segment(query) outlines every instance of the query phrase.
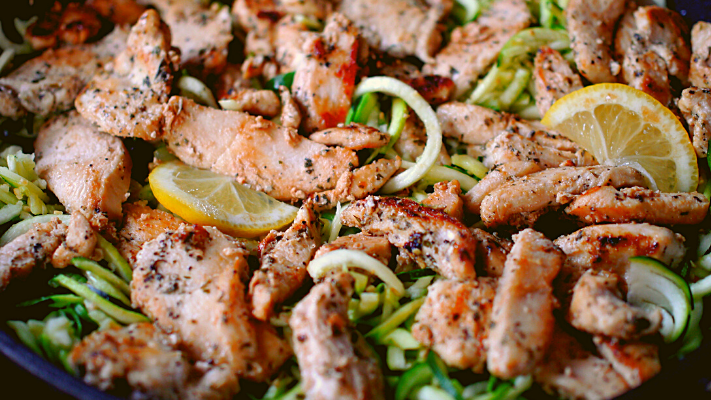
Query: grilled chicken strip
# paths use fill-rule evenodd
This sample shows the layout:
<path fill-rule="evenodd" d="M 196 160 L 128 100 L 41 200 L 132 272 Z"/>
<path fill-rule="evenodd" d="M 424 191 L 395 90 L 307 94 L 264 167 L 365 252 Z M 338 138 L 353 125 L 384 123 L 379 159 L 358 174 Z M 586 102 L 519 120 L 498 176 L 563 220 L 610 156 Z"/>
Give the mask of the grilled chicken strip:
<path fill-rule="evenodd" d="M 134 0 L 88 0 L 83 4 L 93 9 L 102 16 L 118 26 L 132 25 L 135 24 L 146 9 L 143 4 L 139 4 Z"/>
<path fill-rule="evenodd" d="M 158 139 L 162 135 L 164 122 L 163 111 L 172 87 L 174 73 L 180 58 L 178 54 L 171 49 L 171 33 L 167 25 L 161 21 L 155 10 L 147 10 L 130 31 L 126 49 L 118 55 L 108 68 L 99 72 L 80 93 L 75 102 L 75 106 L 82 116 L 99 125 L 101 130 L 117 136 L 128 137 L 136 137 L 148 140 Z"/>
<path fill-rule="evenodd" d="M 101 132 L 94 124 L 83 118 L 77 112 L 73 111 L 50 119 L 41 129 L 35 142 L 36 169 L 40 177 L 47 181 L 47 185 L 69 212 L 81 212 L 96 229 L 106 228 L 111 220 L 120 220 L 122 213 L 122 203 L 127 199 L 132 165 L 131 159 L 124 145 L 120 139 Z"/>
<path fill-rule="evenodd" d="M 7 244 L 0 248 L 0 291 L 4 290 L 12 280 L 28 276 L 35 267 L 44 268 L 49 262 L 52 255 L 65 239 L 68 227 L 56 218 L 47 223 L 36 224 L 28 231 Z"/>
<path fill-rule="evenodd" d="M 477 243 L 468 228 L 442 211 L 420 206 L 412 200 L 393 197 L 368 196 L 368 198 L 354 202 L 340 215 L 344 225 L 357 227 L 370 234 L 386 235 L 391 244 L 406 251 L 421 268 L 430 267 L 447 278 L 467 280 L 475 278 L 474 262 Z"/>
<path fill-rule="evenodd" d="M 709 139 L 711 139 L 711 89 L 707 88 L 690 87 L 682 91 L 682 95 L 677 104 L 688 124 L 690 132 L 692 136 L 692 142 L 698 158 L 704 158 L 708 155 L 709 143 Z"/>
<path fill-rule="evenodd" d="M 540 115 L 543 116 L 553 104 L 557 100 L 566 95 L 583 87 L 582 82 L 579 75 L 572 70 L 568 62 L 563 58 L 559 52 L 548 47 L 544 46 L 539 49 L 534 60 L 534 69 L 533 74 L 536 91 L 536 104 Z"/>
<path fill-rule="evenodd" d="M 541 171 L 543 168 L 533 161 L 526 161 L 522 162 L 512 162 L 499 165 L 487 173 L 488 174 L 462 197 L 468 210 L 475 214 L 480 214 L 482 201 L 492 192 L 506 183 L 512 181 L 516 178 L 532 174 Z"/>
<path fill-rule="evenodd" d="M 598 273 L 592 270 L 587 270 L 575 285 L 568 315 L 569 322 L 578 329 L 596 335 L 602 335 L 622 339 L 633 339 L 658 332 L 661 326 L 662 316 L 660 309 L 648 310 L 633 306 L 624 301 L 618 287 L 618 278 L 616 274 L 602 271 Z"/>
<path fill-rule="evenodd" d="M 492 278 L 478 278 L 470 281 L 440 280 L 429 286 L 426 300 L 418 312 L 412 328 L 412 333 L 416 340 L 435 351 L 448 366 L 463 369 L 470 368 L 478 373 L 483 372 L 486 360 L 492 309 L 498 283 Z"/>
<path fill-rule="evenodd" d="M 399 138 L 393 145 L 393 149 L 407 161 L 415 162 L 420 155 L 424 152 L 427 138 L 426 131 L 422 122 L 416 114 L 410 112 L 405 122 Z M 442 165 L 451 165 L 451 159 L 444 145 L 440 151 L 440 156 L 435 162 Z"/>
<path fill-rule="evenodd" d="M 474 228 L 470 230 L 477 241 L 476 260 L 477 272 L 490 277 L 498 278 L 502 276 L 509 251 L 510 252 L 512 245 L 511 241 L 500 238 L 479 228 Z"/>
<path fill-rule="evenodd" d="M 180 49 L 180 68 L 185 69 L 193 76 L 204 78 L 211 74 L 219 73 L 224 69 L 227 63 L 228 44 L 232 41 L 232 18 L 228 7 L 215 3 L 210 6 L 203 6 L 204 3 L 187 0 L 146 0 L 145 2 L 156 7 L 160 13 L 161 17 L 169 27 L 172 35 L 171 45 Z"/>
<path fill-rule="evenodd" d="M 655 6 L 646 6 L 627 13 L 622 19 L 615 38 L 615 51 L 619 59 L 622 59 L 622 80 L 626 83 L 653 96 L 663 104 L 669 105 L 674 94 L 671 85 L 671 77 L 678 79 L 684 87 L 688 85 L 689 63 L 691 51 L 688 41 L 689 31 L 688 27 L 681 16 L 673 10 Z"/>
<path fill-rule="evenodd" d="M 257 354 L 257 345 L 255 331 L 249 320 L 250 314 L 242 281 L 247 276 L 248 268 L 245 250 L 215 228 L 183 225 L 177 231 L 165 233 L 146 243 L 138 254 L 131 284 L 131 298 L 133 305 L 152 318 L 158 327 L 170 334 L 174 334 L 178 345 L 192 360 L 209 362 L 213 365 L 224 365 L 232 374 L 241 375 L 247 373 L 249 363 Z"/>
<path fill-rule="evenodd" d="M 353 279 L 350 274 L 341 272 L 326 279 L 312 288 L 308 295 L 297 304 L 288 323 L 293 331 L 293 346 L 300 369 L 303 389 L 307 399 L 314 400 L 347 399 L 371 399 L 376 400 L 384 398 L 383 381 L 378 359 L 363 337 L 350 326 L 347 310 L 353 289 Z"/>
<path fill-rule="evenodd" d="M 641 173 L 631 167 L 619 167 L 594 166 L 590 167 L 568 167 L 548 169 L 513 180 L 493 191 L 482 201 L 480 211 L 483 222 L 489 227 L 505 225 L 517 226 L 532 226 L 539 217 L 550 209 L 570 201 L 570 197 L 579 195 L 594 187 L 609 185 L 615 187 L 641 186 L 645 185 L 645 180 Z"/>
<path fill-rule="evenodd" d="M 614 29 L 617 22 L 625 11 L 626 0 L 571 0 L 568 4 L 565 11 L 568 31 L 571 39 L 571 43 L 577 68 L 583 76 L 593 83 L 616 82 L 621 67 L 613 58 L 612 50 Z"/>
<path fill-rule="evenodd" d="M 534 378 L 546 391 L 554 393 L 563 398 L 596 400 L 613 398 L 625 392 L 630 388 L 620 374 L 615 371 L 610 362 L 594 355 L 585 349 L 576 339 L 557 327 L 554 332 L 552 342 L 556 344 L 551 347 L 544 360 L 539 364 L 534 373 Z"/>
<path fill-rule="evenodd" d="M 77 46 L 68 46 L 57 49 L 51 49 L 28 61 L 6 76 L 0 78 L 0 116 L 17 119 L 31 113 L 44 117 L 71 109 L 74 105 L 75 98 L 94 75 L 101 70 L 117 54 L 125 47 L 127 32 L 121 28 L 116 28 L 113 32 L 97 43 Z"/>
<path fill-rule="evenodd" d="M 413 55 L 426 62 L 430 61 L 440 47 L 442 40 L 441 28 L 438 24 L 451 10 L 452 2 L 444 0 L 425 1 L 421 0 L 393 0 L 385 2 L 374 0 L 343 0 L 340 5 L 339 10 L 358 27 L 369 46 L 394 57 L 401 58 Z"/>
<path fill-rule="evenodd" d="M 102 22 L 97 13 L 91 8 L 78 3 L 69 3 L 64 6 L 59 3 L 54 3 L 53 7 L 46 14 L 38 16 L 27 28 L 24 33 L 23 38 L 30 43 L 34 50 L 42 50 L 55 47 L 59 44 L 80 44 L 93 41 L 99 33 L 102 27 Z"/>
<path fill-rule="evenodd" d="M 557 286 L 558 297 L 564 300 L 568 297 L 578 279 L 589 269 L 613 272 L 619 276 L 624 276 L 629 264 L 629 258 L 636 256 L 646 256 L 654 258 L 674 268 L 682 261 L 685 253 L 684 237 L 666 228 L 643 224 L 616 224 L 588 226 L 566 236 L 562 236 L 555 240 L 555 244 L 565 252 L 567 256 L 566 261 L 559 275 Z M 622 291 L 627 291 L 623 286 Z"/>
<path fill-rule="evenodd" d="M 314 256 L 315 259 L 329 252 L 341 249 L 357 250 L 365 253 L 372 257 L 377 259 L 384 264 L 388 265 L 391 258 L 391 247 L 389 242 L 385 236 L 377 236 L 361 232 L 351 235 L 338 237 L 337 239 L 318 248 Z"/>
<path fill-rule="evenodd" d="M 341 14 L 333 13 L 329 19 L 322 34 L 306 41 L 303 48 L 307 54 L 299 67 L 295 72 L 292 91 L 294 98 L 301 108 L 303 112 L 302 128 L 307 132 L 311 132 L 334 127 L 339 123 L 344 121 L 351 106 L 351 101 L 355 86 L 356 75 L 358 71 L 359 34 L 357 28 Z"/>
<path fill-rule="evenodd" d="M 709 200 L 700 193 L 664 193 L 640 187 L 635 187 L 620 189 L 608 186 L 603 186 L 590 189 L 577 198 L 565 209 L 566 213 L 574 216 L 588 224 L 596 224 L 608 222 L 616 223 L 639 222 L 646 222 L 659 225 L 668 224 L 696 224 L 701 223 L 707 214 L 709 207 Z"/>
<path fill-rule="evenodd" d="M 93 258 L 94 251 L 98 240 L 96 233 L 84 215 L 79 212 L 75 212 L 71 216 L 66 234 L 66 239 L 56 250 L 53 254 L 51 260 L 52 266 L 56 268 L 65 268 L 71 264 L 71 260 L 75 257 Z"/>
<path fill-rule="evenodd" d="M 260 243 L 260 269 L 255 272 L 249 284 L 249 294 L 251 298 L 252 315 L 259 320 L 266 321 L 273 315 L 274 309 L 291 296 L 302 284 L 307 274 L 306 268 L 321 243 L 319 219 L 314 212 L 310 204 L 306 203 L 300 209 L 291 227 L 284 234 L 273 231 Z"/>
<path fill-rule="evenodd" d="M 493 304 L 488 344 L 487 365 L 490 373 L 503 379 L 511 379 L 516 376 L 530 374 L 536 365 L 545 355 L 552 338 L 555 322 L 553 311 L 557 304 L 553 294 L 552 282 L 558 273 L 564 260 L 564 254 L 548 239 L 542 234 L 531 229 L 526 229 L 513 236 L 514 244 L 506 260 L 505 266 Z"/>
<path fill-rule="evenodd" d="M 476 79 L 485 72 L 496 59 L 504 45 L 513 35 L 529 26 L 532 16 L 524 0 L 498 0 L 491 4 L 475 21 L 454 29 L 449 43 L 437 55 L 434 61 L 427 64 L 422 68 L 425 74 L 436 75 L 451 78 L 455 85 L 454 99 L 460 97 L 476 83 Z"/>
<path fill-rule="evenodd" d="M 298 129 L 301 124 L 302 119 L 301 112 L 296 102 L 293 98 L 289 89 L 283 86 L 280 86 L 279 90 L 282 107 L 280 120 L 282 126 L 295 129 Z"/>
<path fill-rule="evenodd" d="M 334 208 L 338 202 L 344 203 L 364 198 L 377 192 L 395 173 L 400 168 L 401 162 L 400 158 L 396 156 L 396 159 L 381 159 L 351 171 L 345 173 L 339 177 L 335 188 L 330 190 L 314 194 L 311 198 L 317 211 L 321 211 Z"/>
<path fill-rule="evenodd" d="M 286 128 L 265 119 L 238 112 L 219 110 L 199 105 L 187 98 L 173 97 L 169 103 L 170 112 L 167 119 L 165 139 L 169 149 L 183 162 L 201 168 L 209 169 L 215 172 L 233 176 L 238 182 L 264 192 L 280 200 L 292 200 L 303 199 L 309 194 L 335 188 L 339 177 L 358 165 L 358 158 L 354 152 L 340 148 L 330 148 L 302 137 L 293 129 Z"/>
<path fill-rule="evenodd" d="M 229 93 L 219 98 L 219 100 L 230 100 L 229 106 L 224 108 L 233 111 L 240 111 L 255 115 L 259 115 L 268 118 L 272 118 L 277 116 L 281 109 L 281 105 L 279 97 L 272 90 L 260 90 L 252 88 L 247 88 L 243 89 L 234 89 L 229 91 Z"/>
<path fill-rule="evenodd" d="M 711 23 L 702 21 L 698 21 L 693 27 L 691 31 L 691 40 L 692 52 L 689 74 L 689 79 L 692 85 L 703 88 L 711 88 Z"/>
<path fill-rule="evenodd" d="M 658 347 L 656 344 L 641 342 L 623 342 L 613 338 L 607 338 L 599 336 L 593 338 L 593 339 L 601 356 L 610 362 L 615 370 L 620 374 L 631 388 L 637 387 L 647 380 L 659 373 L 661 369 Z"/>
<path fill-rule="evenodd" d="M 83 371 L 83 378 L 86 383 L 104 390 L 109 390 L 127 384 L 132 391 L 131 398 L 192 399 L 229 399 L 239 388 L 236 377 L 223 373 L 217 368 L 206 373 L 193 366 L 181 351 L 173 349 L 169 342 L 169 338 L 149 323 L 140 323 L 121 328 L 117 327 L 96 331 L 84 338 L 69 354 L 69 362 L 77 370 Z"/>
<path fill-rule="evenodd" d="M 340 146 L 352 150 L 370 149 L 382 147 L 388 143 L 390 138 L 388 134 L 377 129 L 366 125 L 356 123 L 352 123 L 346 126 L 336 127 L 321 131 L 316 132 L 310 135 L 308 139 L 322 144 Z"/>
<path fill-rule="evenodd" d="M 439 182 L 434 185 L 434 192 L 430 194 L 422 201 L 422 205 L 435 209 L 438 209 L 443 211 L 454 218 L 460 221 L 463 219 L 463 208 L 464 202 L 460 196 L 461 192 L 460 185 L 457 180 L 446 182 Z"/>
<path fill-rule="evenodd" d="M 542 131 L 535 131 L 530 135 L 523 135 L 504 131 L 486 143 L 483 162 L 489 169 L 498 165 L 516 162 L 535 162 L 543 169 L 561 166 L 576 166 L 580 167 L 597 165 L 596 159 L 588 152 L 579 148 L 574 152 L 567 149 L 561 149 L 549 146 L 547 142 L 553 139 L 551 135 Z M 566 139 L 560 140 L 567 143 Z M 540 143 L 539 137 L 543 137 Z"/>
<path fill-rule="evenodd" d="M 156 238 L 163 233 L 177 230 L 181 224 L 181 220 L 174 216 L 173 214 L 136 203 L 125 203 L 123 207 L 124 216 L 122 226 L 118 233 L 119 242 L 116 246 L 119 252 L 128 262 L 134 269 L 136 265 L 136 256 L 139 252 L 144 244 Z"/>
<path fill-rule="evenodd" d="M 258 382 L 264 382 L 271 378 L 287 360 L 293 356 L 293 351 L 288 341 L 277 333 L 275 328 L 270 323 L 254 320 L 251 321 L 254 328 L 257 341 L 257 353 L 251 362 L 250 367 L 244 376 L 247 379 Z"/>

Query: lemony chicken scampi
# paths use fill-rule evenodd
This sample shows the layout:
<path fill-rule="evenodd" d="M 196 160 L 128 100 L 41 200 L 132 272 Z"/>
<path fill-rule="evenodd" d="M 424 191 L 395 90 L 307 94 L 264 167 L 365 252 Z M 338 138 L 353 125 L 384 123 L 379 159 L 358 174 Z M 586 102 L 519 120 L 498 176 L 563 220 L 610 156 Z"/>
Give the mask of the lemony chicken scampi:
<path fill-rule="evenodd" d="M 617 397 L 664 371 L 669 360 L 693 352 L 702 342 L 704 298 L 711 293 L 711 174 L 706 160 L 711 134 L 711 22 L 690 23 L 673 10 L 632 0 L 233 0 L 61 0 L 29 2 L 25 15 L 0 29 L 0 223 L 0 300 L 11 316 L 5 324 L 20 342 L 84 382 L 127 399 L 343 399 L 512 400 L 543 393 L 554 398 L 604 399 Z"/>

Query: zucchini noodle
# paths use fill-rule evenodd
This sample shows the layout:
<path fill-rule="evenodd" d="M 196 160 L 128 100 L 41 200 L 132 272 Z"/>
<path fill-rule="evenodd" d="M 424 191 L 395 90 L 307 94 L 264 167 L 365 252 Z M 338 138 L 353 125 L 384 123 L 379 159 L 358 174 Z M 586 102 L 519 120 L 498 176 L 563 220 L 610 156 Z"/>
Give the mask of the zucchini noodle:
<path fill-rule="evenodd" d="M 341 215 L 343 211 L 348 207 L 346 205 L 342 207 L 340 202 L 338 201 L 335 214 L 332 222 L 331 223 L 331 228 L 328 240 L 328 242 L 333 242 L 338 236 L 342 227 L 341 219 Z"/>
<path fill-rule="evenodd" d="M 180 92 L 180 95 L 191 99 L 200 104 L 220 109 L 220 107 L 217 103 L 212 92 L 203 82 L 196 78 L 185 75 L 178 80 L 177 86 Z"/>
<path fill-rule="evenodd" d="M 424 174 L 420 180 L 424 185 L 431 185 L 438 182 L 455 180 L 459 181 L 461 189 L 464 191 L 468 191 L 476 185 L 478 181 L 470 176 L 454 169 L 443 166 L 434 165 Z M 418 164 L 406 161 L 402 161 L 401 167 L 407 169 L 415 167 Z"/>
<path fill-rule="evenodd" d="M 427 101 L 413 88 L 401 81 L 390 77 L 379 76 L 365 79 L 359 84 L 354 93 L 354 99 L 370 92 L 379 92 L 401 98 L 418 116 L 422 121 L 426 129 L 427 139 L 424 151 L 412 167 L 392 178 L 382 187 L 381 192 L 385 194 L 390 194 L 405 189 L 421 179 L 431 169 L 440 153 L 442 142 L 442 131 L 434 111 Z"/>
<path fill-rule="evenodd" d="M 330 270 L 347 267 L 356 267 L 371 273 L 376 276 L 387 285 L 399 296 L 403 296 L 407 293 L 402 282 L 397 277 L 385 264 L 361 251 L 340 249 L 330 252 L 310 262 L 307 268 L 310 275 L 314 280 L 324 277 Z"/>

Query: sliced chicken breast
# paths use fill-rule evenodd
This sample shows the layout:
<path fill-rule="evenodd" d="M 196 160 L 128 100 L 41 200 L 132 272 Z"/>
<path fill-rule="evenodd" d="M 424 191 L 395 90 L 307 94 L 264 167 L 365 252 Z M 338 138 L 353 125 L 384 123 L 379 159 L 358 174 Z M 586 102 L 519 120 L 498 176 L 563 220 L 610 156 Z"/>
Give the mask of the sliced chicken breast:
<path fill-rule="evenodd" d="M 340 146 L 351 150 L 372 149 L 381 147 L 387 144 L 390 138 L 388 134 L 377 129 L 363 124 L 352 123 L 346 126 L 340 126 L 313 133 L 309 137 L 310 140 L 326 145 Z"/>
<path fill-rule="evenodd" d="M 689 78 L 692 85 L 703 88 L 711 88 L 711 23 L 703 21 L 699 21 L 692 27 L 691 34 L 691 40 L 692 52 L 689 74 Z"/>
<path fill-rule="evenodd" d="M 463 208 L 464 202 L 460 196 L 461 194 L 460 183 L 456 180 L 439 182 L 434 185 L 434 192 L 430 194 L 422 201 L 422 205 L 435 209 L 438 209 L 443 211 L 457 220 L 462 221 L 464 213 Z"/>
<path fill-rule="evenodd" d="M 682 91 L 682 95 L 677 104 L 689 127 L 689 131 L 692 137 L 692 142 L 698 158 L 702 158 L 707 157 L 711 135 L 711 89 L 692 86 Z"/>
<path fill-rule="evenodd" d="M 339 237 L 335 240 L 320 247 L 314 256 L 315 259 L 332 251 L 343 249 L 362 251 L 372 257 L 377 259 L 384 264 L 388 265 L 391 258 L 391 246 L 388 240 L 385 236 L 378 236 L 360 232 L 355 234 Z"/>
<path fill-rule="evenodd" d="M 156 238 L 161 234 L 171 231 L 176 231 L 180 226 L 182 221 L 170 213 L 164 211 L 153 209 L 147 206 L 136 203 L 126 203 L 123 207 L 124 216 L 121 228 L 118 232 L 119 241 L 116 247 L 120 253 L 129 263 L 134 269 L 136 264 L 136 257 L 144 244 Z"/>
<path fill-rule="evenodd" d="M 98 239 L 96 233 L 84 215 L 79 212 L 75 212 L 71 216 L 68 226 L 65 239 L 52 255 L 51 262 L 52 266 L 56 268 L 64 268 L 70 265 L 73 258 L 77 257 L 94 258 L 94 252 Z"/>
<path fill-rule="evenodd" d="M 614 339 L 596 336 L 594 342 L 601 356 L 610 362 L 615 370 L 622 376 L 631 388 L 637 387 L 660 372 L 661 368 L 658 345 L 639 341 L 625 342 Z"/>
<path fill-rule="evenodd" d="M 535 100 L 540 115 L 544 116 L 553 103 L 564 96 L 583 87 L 582 82 L 579 75 L 571 69 L 570 65 L 562 56 L 559 52 L 548 47 L 543 46 L 539 49 L 534 60 L 534 72 L 533 77 L 536 90 Z"/>

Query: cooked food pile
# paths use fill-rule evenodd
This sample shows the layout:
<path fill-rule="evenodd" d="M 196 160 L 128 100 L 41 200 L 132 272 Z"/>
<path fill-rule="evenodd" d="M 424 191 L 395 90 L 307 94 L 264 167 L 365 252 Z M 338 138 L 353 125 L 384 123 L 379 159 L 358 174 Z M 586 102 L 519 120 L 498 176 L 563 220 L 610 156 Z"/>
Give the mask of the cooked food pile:
<path fill-rule="evenodd" d="M 31 6 L 35 17 L 0 28 L 0 179 L 0 299 L 16 318 L 5 322 L 23 344 L 90 385 L 130 399 L 347 399 L 508 400 L 544 393 L 557 398 L 610 399 L 640 385 L 701 344 L 704 297 L 711 293 L 711 174 L 707 160 L 711 130 L 711 22 L 689 25 L 673 10 L 626 0 L 265 0 L 68 0 Z"/>

